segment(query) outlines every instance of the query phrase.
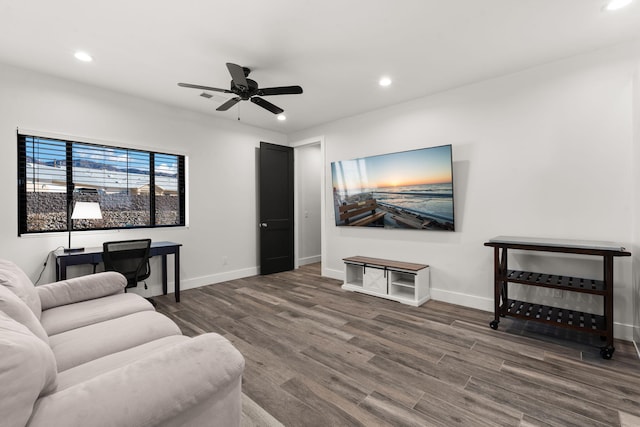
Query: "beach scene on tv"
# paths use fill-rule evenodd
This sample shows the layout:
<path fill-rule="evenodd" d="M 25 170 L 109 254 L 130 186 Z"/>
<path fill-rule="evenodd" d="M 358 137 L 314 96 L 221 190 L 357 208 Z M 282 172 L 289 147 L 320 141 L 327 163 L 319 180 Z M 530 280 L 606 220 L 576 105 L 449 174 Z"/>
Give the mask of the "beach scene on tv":
<path fill-rule="evenodd" d="M 451 145 L 441 146 L 335 162 L 331 163 L 335 218 L 337 226 L 356 226 L 454 231 L 454 213 Z"/>

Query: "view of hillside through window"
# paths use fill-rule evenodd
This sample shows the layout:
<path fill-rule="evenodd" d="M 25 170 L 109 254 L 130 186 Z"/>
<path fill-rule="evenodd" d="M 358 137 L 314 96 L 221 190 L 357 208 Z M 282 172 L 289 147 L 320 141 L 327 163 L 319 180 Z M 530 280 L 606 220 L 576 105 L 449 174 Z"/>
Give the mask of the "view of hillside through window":
<path fill-rule="evenodd" d="M 67 215 L 71 215 L 75 202 L 81 201 L 98 202 L 103 216 L 101 220 L 73 220 L 73 230 L 184 225 L 184 197 L 179 190 L 184 187 L 184 160 L 182 156 L 28 136 L 19 135 L 19 193 L 21 201 L 20 223 L 21 233 L 67 230 Z"/>

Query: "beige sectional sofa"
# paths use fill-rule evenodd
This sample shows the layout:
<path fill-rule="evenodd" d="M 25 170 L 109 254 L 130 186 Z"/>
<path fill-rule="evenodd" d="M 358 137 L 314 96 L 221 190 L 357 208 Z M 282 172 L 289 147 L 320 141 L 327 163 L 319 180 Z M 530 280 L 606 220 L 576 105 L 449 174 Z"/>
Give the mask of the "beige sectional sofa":
<path fill-rule="evenodd" d="M 239 426 L 241 419 L 241 380 L 244 364 L 243 356 L 222 336 L 211 333 L 192 338 L 183 336 L 175 323 L 165 316 L 156 312 L 150 303 L 138 295 L 124 292 L 126 281 L 119 273 L 105 272 L 34 287 L 24 272 L 11 262 L 0 260 L 0 426 L 65 426 Z"/>

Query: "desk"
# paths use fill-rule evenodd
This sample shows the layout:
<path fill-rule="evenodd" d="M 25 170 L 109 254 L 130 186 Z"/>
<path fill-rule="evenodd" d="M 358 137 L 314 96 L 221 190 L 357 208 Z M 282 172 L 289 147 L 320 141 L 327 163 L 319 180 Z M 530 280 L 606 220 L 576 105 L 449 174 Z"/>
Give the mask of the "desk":
<path fill-rule="evenodd" d="M 93 247 L 91 248 L 86 248 L 82 251 L 65 253 L 61 248 L 54 252 L 56 263 L 56 280 L 65 280 L 67 275 L 66 271 L 68 266 L 75 265 L 91 264 L 96 265 L 102 262 L 103 247 Z M 167 254 L 174 254 L 174 272 L 175 298 L 176 302 L 180 302 L 180 248 L 181 244 L 172 242 L 161 241 L 159 242 L 152 242 L 150 249 L 150 256 L 162 256 L 162 284 L 163 294 L 167 295 Z"/>

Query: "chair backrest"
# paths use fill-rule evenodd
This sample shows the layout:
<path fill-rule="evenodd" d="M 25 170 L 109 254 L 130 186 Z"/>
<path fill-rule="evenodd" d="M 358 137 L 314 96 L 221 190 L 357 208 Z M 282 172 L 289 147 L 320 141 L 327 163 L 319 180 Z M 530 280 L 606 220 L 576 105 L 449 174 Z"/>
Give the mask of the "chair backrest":
<path fill-rule="evenodd" d="M 138 286 L 137 283 L 148 278 L 150 274 L 149 259 L 149 255 L 151 239 L 139 239 L 137 240 L 113 241 L 103 243 L 103 259 L 105 267 L 105 271 L 116 271 L 124 275 L 127 279 L 127 288 Z"/>

